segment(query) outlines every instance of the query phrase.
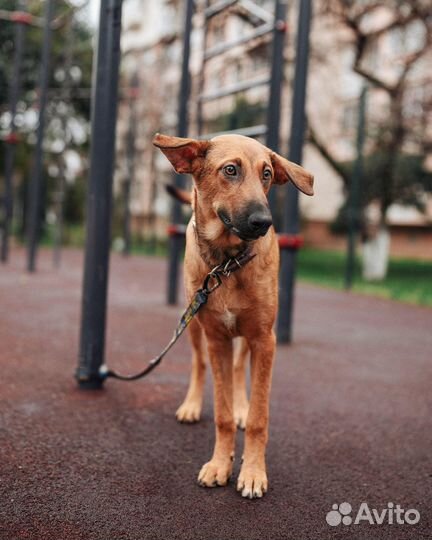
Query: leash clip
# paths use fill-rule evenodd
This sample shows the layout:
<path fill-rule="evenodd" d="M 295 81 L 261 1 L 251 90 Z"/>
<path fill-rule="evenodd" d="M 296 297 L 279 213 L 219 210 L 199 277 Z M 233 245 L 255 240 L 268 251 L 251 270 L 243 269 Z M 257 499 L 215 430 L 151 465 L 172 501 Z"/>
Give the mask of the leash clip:
<path fill-rule="evenodd" d="M 223 283 L 219 274 L 219 265 L 212 270 L 212 271 L 208 273 L 204 281 L 203 286 L 203 291 L 208 294 L 212 293 L 215 290 Z M 211 281 L 214 281 L 213 285 L 209 285 L 213 282 Z"/>

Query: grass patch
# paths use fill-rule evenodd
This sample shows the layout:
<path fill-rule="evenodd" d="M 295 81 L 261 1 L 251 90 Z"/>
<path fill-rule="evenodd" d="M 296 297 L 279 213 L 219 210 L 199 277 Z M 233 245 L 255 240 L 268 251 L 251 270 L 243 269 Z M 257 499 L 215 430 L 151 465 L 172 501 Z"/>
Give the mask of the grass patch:
<path fill-rule="evenodd" d="M 361 276 L 361 263 L 359 257 L 356 262 L 356 269 L 353 290 L 360 293 L 387 298 L 409 303 L 427 306 L 432 306 L 432 262 L 409 259 L 398 259 L 392 258 L 390 261 L 388 274 L 385 280 L 378 282 L 365 281 Z M 344 289 L 345 254 L 340 252 L 305 248 L 299 251 L 298 266 L 298 277 L 303 281 L 337 289 Z"/>
<path fill-rule="evenodd" d="M 148 256 L 168 257 L 168 241 L 163 239 L 151 239 L 149 240 L 142 240 L 136 241 L 132 244 L 131 253 L 135 255 Z"/>
<path fill-rule="evenodd" d="M 144 239 L 134 235 L 131 240 L 131 249 L 130 251 L 132 255 L 153 256 L 166 257 L 168 254 L 168 239 L 148 238 Z M 84 225 L 69 225 L 64 226 L 62 247 L 70 247 L 83 248 L 85 244 L 85 239 L 86 231 Z M 55 226 L 50 225 L 46 225 L 40 241 L 40 245 L 52 248 L 54 244 L 55 232 Z M 111 243 L 111 252 L 117 252 L 121 251 L 121 247 L 116 247 L 116 241 L 114 238 Z"/>

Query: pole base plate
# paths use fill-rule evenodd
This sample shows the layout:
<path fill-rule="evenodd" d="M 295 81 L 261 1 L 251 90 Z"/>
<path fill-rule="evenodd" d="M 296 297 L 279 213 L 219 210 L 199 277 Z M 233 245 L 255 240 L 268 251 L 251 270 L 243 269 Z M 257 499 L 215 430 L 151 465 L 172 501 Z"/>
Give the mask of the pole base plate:
<path fill-rule="evenodd" d="M 102 389 L 105 378 L 100 376 L 99 374 L 90 374 L 81 368 L 76 371 L 75 377 L 78 383 L 79 388 L 82 389 L 87 390 Z"/>

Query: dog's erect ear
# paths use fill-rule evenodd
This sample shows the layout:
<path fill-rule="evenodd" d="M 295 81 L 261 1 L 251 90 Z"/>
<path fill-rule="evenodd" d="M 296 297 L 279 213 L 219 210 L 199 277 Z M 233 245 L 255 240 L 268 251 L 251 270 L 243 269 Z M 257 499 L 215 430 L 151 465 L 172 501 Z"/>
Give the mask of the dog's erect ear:
<path fill-rule="evenodd" d="M 295 186 L 301 191 L 307 195 L 312 196 L 314 193 L 313 187 L 314 179 L 313 175 L 311 174 L 302 167 L 292 162 L 273 152 L 271 154 L 271 158 L 274 170 L 274 178 L 273 182 L 276 184 L 283 184 L 291 180 Z"/>
<path fill-rule="evenodd" d="M 172 164 L 177 173 L 184 174 L 190 174 L 194 173 L 194 162 L 199 158 L 204 157 L 209 146 L 209 141 L 201 141 L 189 138 L 183 138 L 164 135 L 157 133 L 153 139 L 153 144 L 161 150 Z"/>

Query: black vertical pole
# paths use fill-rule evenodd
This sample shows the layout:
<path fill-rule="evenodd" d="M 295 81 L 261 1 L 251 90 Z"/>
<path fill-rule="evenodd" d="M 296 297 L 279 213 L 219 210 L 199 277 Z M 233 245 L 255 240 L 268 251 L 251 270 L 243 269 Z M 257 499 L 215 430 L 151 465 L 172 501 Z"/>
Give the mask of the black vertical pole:
<path fill-rule="evenodd" d="M 188 132 L 188 102 L 190 90 L 189 57 L 190 59 L 190 38 L 192 27 L 192 18 L 194 7 L 194 0 L 186 0 L 186 6 L 184 32 L 183 39 L 183 53 L 181 77 L 178 110 L 178 122 L 177 135 L 180 137 L 186 137 Z M 177 303 L 179 274 L 179 266 L 183 240 L 182 236 L 174 233 L 170 236 L 169 243 L 169 250 L 167 300 L 168 304 L 173 305 Z M 172 224 L 179 224 L 182 218 L 181 206 L 178 201 L 173 200 L 172 213 Z M 183 187 L 185 183 L 186 179 L 185 175 L 175 175 L 174 182 L 177 187 Z"/>
<path fill-rule="evenodd" d="M 357 151 L 357 155 L 353 171 L 348 202 L 348 235 L 347 256 L 345 272 L 345 289 L 351 289 L 353 282 L 355 266 L 355 246 L 359 228 L 359 200 L 360 186 L 363 174 L 363 149 L 365 137 L 365 126 L 366 106 L 367 88 L 365 85 L 361 92 L 359 104 L 357 138 L 356 145 Z"/>
<path fill-rule="evenodd" d="M 202 54 L 202 58 L 201 69 L 198 78 L 198 85 L 197 92 L 199 97 L 203 92 L 205 84 L 205 68 L 206 64 L 205 55 L 205 51 L 207 47 L 208 35 L 208 27 L 209 25 L 207 17 L 205 17 L 202 37 L 203 41 Z M 197 134 L 199 138 L 202 135 L 204 127 L 204 121 L 203 102 L 201 99 L 197 99 Z M 210 4 L 210 0 L 205 0 L 204 5 L 204 9 L 208 8 Z"/>
<path fill-rule="evenodd" d="M 63 237 L 64 215 L 64 204 L 66 183 L 65 174 L 65 164 L 62 156 L 60 156 L 58 162 L 58 189 L 55 200 L 56 206 L 56 219 L 54 236 L 53 257 L 53 264 L 55 268 L 59 268 L 61 263 L 61 256 Z"/>
<path fill-rule="evenodd" d="M 6 140 L 4 178 L 4 218 L 1 248 L 1 262 L 7 262 L 9 254 L 9 238 L 13 213 L 13 174 L 15 155 L 15 150 L 17 142 L 16 126 L 15 122 L 17 103 L 21 88 L 20 80 L 23 52 L 24 38 L 26 19 L 26 13 L 22 12 L 15 22 L 14 52 L 13 69 L 9 93 L 9 104 L 11 119 L 10 132 Z M 21 1 L 18 6 L 21 8 Z"/>
<path fill-rule="evenodd" d="M 309 41 L 310 23 L 312 11 L 311 0 L 300 0 L 298 24 L 295 74 L 291 116 L 291 132 L 289 156 L 289 160 L 300 164 L 302 160 L 305 126 L 306 122 L 305 115 L 305 106 L 309 49 Z M 279 291 L 279 313 L 277 326 L 278 342 L 283 343 L 292 342 L 292 326 L 293 304 L 297 247 L 281 249 L 280 287 Z M 283 232 L 295 235 L 299 234 L 298 190 L 289 182 L 286 187 L 283 222 Z"/>
<path fill-rule="evenodd" d="M 34 272 L 36 268 L 37 245 L 39 237 L 41 222 L 40 216 L 41 210 L 42 177 L 43 159 L 43 144 L 45 124 L 45 112 L 47 101 L 47 94 L 49 78 L 49 67 L 52 31 L 51 26 L 54 4 L 54 0 L 47 0 L 45 10 L 45 15 L 40 75 L 39 84 L 39 118 L 37 132 L 37 138 L 34 157 L 33 171 L 29 188 L 29 215 L 27 227 L 27 268 L 29 272 Z"/>
<path fill-rule="evenodd" d="M 123 197 L 124 206 L 123 213 L 123 241 L 122 254 L 127 257 L 130 253 L 131 247 L 131 228 L 130 224 L 131 220 L 130 209 L 130 201 L 131 183 L 129 179 L 127 179 L 122 183 Z"/>
<path fill-rule="evenodd" d="M 101 388 L 103 381 L 99 374 L 99 369 L 104 360 L 109 253 L 111 225 L 112 191 L 116 124 L 122 5 L 122 0 L 101 0 L 97 50 L 93 69 L 90 171 L 87 198 L 87 230 L 82 301 L 79 364 L 76 376 L 81 388 Z"/>
<path fill-rule="evenodd" d="M 279 152 L 280 118 L 281 94 L 283 77 L 284 57 L 284 40 L 286 29 L 286 11 L 287 7 L 286 0 L 275 0 L 275 13 L 272 48 L 271 80 L 270 84 L 268 108 L 267 113 L 267 128 L 266 145 L 275 152 Z M 271 208 L 276 229 L 280 227 L 276 201 L 276 190 L 270 190 L 269 197 L 270 208 Z"/>
<path fill-rule="evenodd" d="M 63 237 L 65 189 L 66 187 L 64 154 L 59 157 L 59 168 L 58 183 L 56 197 L 56 219 L 54 236 L 53 257 L 53 263 L 56 268 L 60 268 Z M 73 13 L 68 17 L 67 26 L 67 38 L 64 62 L 65 78 L 64 91 L 66 104 L 70 106 L 71 75 L 70 75 L 73 59 L 73 41 L 74 37 L 73 26 Z M 67 138 L 68 132 L 67 127 L 68 111 L 66 106 L 66 110 L 61 114 L 61 121 L 64 140 L 63 154 L 66 149 Z"/>
<path fill-rule="evenodd" d="M 130 197 L 131 187 L 134 181 L 135 165 L 135 150 L 136 128 L 136 116 L 135 105 L 138 94 L 138 88 L 139 84 L 138 77 L 136 73 L 132 78 L 129 90 L 129 127 L 126 138 L 126 149 L 127 177 L 123 183 L 123 199 L 124 203 L 123 216 L 123 242 L 124 240 L 123 251 L 123 255 L 129 255 L 131 247 L 131 226 L 130 203 Z"/>

